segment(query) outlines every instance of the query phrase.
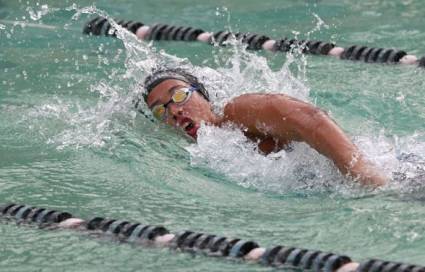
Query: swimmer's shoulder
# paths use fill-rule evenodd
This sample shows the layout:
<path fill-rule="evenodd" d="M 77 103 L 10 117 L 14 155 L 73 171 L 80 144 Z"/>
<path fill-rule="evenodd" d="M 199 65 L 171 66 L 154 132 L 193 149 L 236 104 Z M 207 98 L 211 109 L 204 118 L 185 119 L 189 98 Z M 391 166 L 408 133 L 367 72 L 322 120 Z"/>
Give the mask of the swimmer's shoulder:
<path fill-rule="evenodd" d="M 293 101 L 297 99 L 291 97 L 284 94 L 268 93 L 246 93 L 248 94 L 243 94 L 239 96 L 235 97 L 226 104 L 224 108 L 224 114 L 228 116 L 233 116 L 237 113 L 241 111 L 250 111 L 254 109 L 258 109 L 265 106 L 269 106 L 278 102 Z"/>
<path fill-rule="evenodd" d="M 273 108 L 276 100 L 283 99 L 288 99 L 289 97 L 285 95 L 280 94 L 258 93 L 248 93 L 232 98 L 224 107 L 223 113 L 224 117 L 224 121 L 230 121 L 247 126 L 251 126 L 260 116 L 259 115 L 263 114 Z"/>
<path fill-rule="evenodd" d="M 261 97 L 260 94 L 250 93 L 248 94 L 243 94 L 239 96 L 233 98 L 225 105 L 224 110 L 224 116 L 228 119 L 232 120 L 233 119 L 241 113 L 241 111 L 245 111 L 248 108 L 250 108 L 256 104 Z"/>

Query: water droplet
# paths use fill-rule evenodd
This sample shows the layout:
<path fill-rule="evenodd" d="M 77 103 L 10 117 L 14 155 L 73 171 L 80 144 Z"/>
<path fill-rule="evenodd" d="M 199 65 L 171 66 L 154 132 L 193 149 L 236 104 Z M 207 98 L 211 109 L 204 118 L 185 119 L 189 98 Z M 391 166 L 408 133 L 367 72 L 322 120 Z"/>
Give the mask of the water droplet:
<path fill-rule="evenodd" d="M 38 11 L 34 11 L 31 7 L 27 7 L 26 11 L 29 13 L 31 19 L 35 21 L 40 19 L 43 16 L 49 13 L 50 11 L 48 5 L 42 5 L 40 10 Z M 52 9 L 52 11 L 58 10 L 56 9 Z"/>

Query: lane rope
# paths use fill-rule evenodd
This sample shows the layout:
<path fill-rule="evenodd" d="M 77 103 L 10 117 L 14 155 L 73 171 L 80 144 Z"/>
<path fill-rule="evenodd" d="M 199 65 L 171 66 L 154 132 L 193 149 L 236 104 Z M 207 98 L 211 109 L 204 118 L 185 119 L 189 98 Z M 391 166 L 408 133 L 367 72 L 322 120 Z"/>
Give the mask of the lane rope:
<path fill-rule="evenodd" d="M 178 251 L 207 256 L 224 258 L 232 260 L 247 261 L 277 268 L 288 268 L 319 272 L 425 272 L 425 267 L 423 266 L 374 259 L 370 259 L 360 263 L 354 262 L 350 257 L 333 253 L 279 245 L 268 248 L 263 248 L 255 241 L 232 238 L 188 230 L 173 233 L 163 226 L 151 225 L 101 217 L 94 217 L 88 220 L 76 218 L 71 213 L 11 203 L 0 206 L 0 216 L 2 220 L 13 221 L 20 225 L 36 225 L 43 229 L 70 229 L 87 233 L 95 233 L 99 236 L 107 236 L 115 238 L 119 241 L 144 246 L 162 246 Z"/>
<path fill-rule="evenodd" d="M 265 50 L 275 52 L 289 52 L 295 50 L 304 54 L 331 56 L 344 60 L 359 61 L 367 63 L 398 64 L 417 65 L 418 67 L 425 68 L 425 56 L 419 58 L 414 55 L 408 54 L 403 50 L 379 48 L 356 45 L 348 46 L 344 48 L 336 46 L 334 43 L 312 40 L 301 40 L 286 38 L 274 40 L 264 35 L 249 33 L 232 33 L 228 31 L 206 32 L 199 28 L 185 27 L 181 27 L 164 24 L 156 24 L 151 27 L 140 22 L 117 20 L 118 24 L 134 34 L 140 39 L 147 40 L 197 41 L 204 42 L 213 45 L 225 46 L 232 39 L 237 39 L 246 44 L 248 50 Z M 83 33 L 98 36 L 116 36 L 116 29 L 112 26 L 108 20 L 102 17 L 96 17 L 85 24 Z M 23 21 L 0 20 L 0 23 L 24 27 L 38 28 L 48 30 L 59 30 L 59 27 L 51 25 L 30 23 Z"/>
<path fill-rule="evenodd" d="M 347 46 L 346 48 L 336 46 L 335 43 L 312 40 L 301 40 L 286 38 L 274 40 L 267 36 L 253 33 L 234 33 L 227 31 L 207 32 L 199 28 L 169 25 L 159 23 L 152 26 L 145 25 L 144 23 L 135 21 L 117 20 L 117 24 L 136 35 L 139 39 L 161 41 L 159 40 L 174 41 L 198 41 L 214 45 L 224 46 L 232 39 L 236 39 L 247 45 L 247 49 L 252 50 L 260 50 L 262 49 L 275 52 L 289 52 L 295 50 L 305 54 L 319 55 L 336 57 L 343 60 L 360 61 L 367 63 L 396 64 L 407 64 L 425 68 L 425 56 L 421 58 L 408 54 L 404 50 L 371 47 L 356 45 Z M 115 37 L 117 31 L 105 17 L 97 16 L 86 23 L 83 28 L 83 34 L 99 36 L 108 36 Z"/>

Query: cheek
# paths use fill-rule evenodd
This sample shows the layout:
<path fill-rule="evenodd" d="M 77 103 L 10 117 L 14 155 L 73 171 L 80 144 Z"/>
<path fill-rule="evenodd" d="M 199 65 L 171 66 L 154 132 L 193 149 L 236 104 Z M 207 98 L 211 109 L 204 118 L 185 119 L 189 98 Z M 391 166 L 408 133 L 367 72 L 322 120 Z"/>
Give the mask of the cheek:
<path fill-rule="evenodd" d="M 185 111 L 186 111 L 188 115 L 192 116 L 192 118 L 196 118 L 203 119 L 208 116 L 209 108 L 209 107 L 204 105 L 198 104 L 194 105 L 193 105 L 186 108 Z"/>

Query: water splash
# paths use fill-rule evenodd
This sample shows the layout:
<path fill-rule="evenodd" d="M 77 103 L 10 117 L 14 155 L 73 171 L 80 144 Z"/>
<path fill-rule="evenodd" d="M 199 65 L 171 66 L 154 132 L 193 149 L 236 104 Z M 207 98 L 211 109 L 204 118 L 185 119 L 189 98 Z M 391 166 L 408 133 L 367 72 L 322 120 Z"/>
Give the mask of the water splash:
<path fill-rule="evenodd" d="M 50 13 L 52 13 L 60 10 L 61 9 L 53 8 L 49 8 L 47 4 L 42 4 L 39 10 L 35 10 L 31 7 L 27 7 L 26 11 L 29 13 L 30 17 L 33 21 L 37 21 L 41 19 L 44 16 Z M 36 3 L 37 6 L 39 6 L 39 3 Z"/>
<path fill-rule="evenodd" d="M 135 112 L 133 106 L 133 100 L 136 94 L 140 89 L 135 73 L 139 68 L 137 60 L 134 56 L 141 56 L 143 53 L 150 54 L 151 50 L 148 50 L 149 45 L 140 43 L 133 34 L 124 29 L 113 21 L 107 13 L 92 6 L 79 8 L 75 3 L 65 10 L 75 12 L 71 19 L 77 20 L 84 14 L 90 14 L 102 16 L 109 19 L 113 27 L 117 27 L 117 37 L 123 41 L 126 48 L 127 59 L 125 63 L 127 67 L 132 68 L 123 73 L 116 68 L 112 68 L 107 79 L 102 79 L 91 85 L 88 91 L 94 94 L 98 95 L 99 99 L 95 105 L 91 104 L 85 105 L 78 101 L 74 102 L 61 99 L 55 99 L 40 106 L 36 106 L 33 110 L 29 112 L 28 117 L 43 120 L 47 120 L 61 123 L 62 131 L 47 138 L 48 143 L 56 145 L 58 149 L 70 148 L 93 147 L 98 148 L 107 145 L 110 147 L 115 145 L 114 139 L 114 135 L 119 133 L 125 126 L 135 118 Z M 111 59 L 103 53 L 103 44 L 98 47 L 100 54 L 97 55 L 99 65 L 109 66 L 113 61 L 117 62 L 119 58 Z M 45 15 L 57 10 L 46 9 L 41 13 L 37 13 L 40 17 L 34 16 L 33 20 L 39 20 Z M 88 56 L 83 54 L 82 61 L 88 61 Z M 152 57 L 145 57 L 147 59 L 151 61 Z M 118 50 L 118 55 L 123 50 Z M 136 50 L 139 54 L 135 54 Z"/>
<path fill-rule="evenodd" d="M 261 155 L 258 151 L 255 143 L 247 139 L 240 130 L 231 127 L 225 128 L 221 128 L 206 126 L 202 126 L 199 132 L 198 139 L 198 143 L 190 145 L 187 149 L 191 155 L 191 162 L 194 167 L 205 167 L 224 174 L 241 186 L 278 193 L 282 193 L 290 191 L 306 192 L 313 189 L 314 191 L 323 190 L 328 190 L 329 184 L 334 184 L 343 179 L 337 170 L 330 161 L 325 159 L 314 150 L 303 143 L 296 143 L 292 145 L 292 152 L 282 151 L 265 156 Z"/>
<path fill-rule="evenodd" d="M 194 167 L 208 168 L 224 174 L 232 180 L 242 186 L 275 193 L 297 192 L 301 193 L 334 192 L 340 195 L 361 195 L 368 191 L 361 190 L 356 182 L 342 175 L 330 160 L 321 155 L 304 143 L 294 143 L 290 152 L 282 151 L 265 156 L 259 153 L 255 144 L 247 139 L 240 130 L 231 127 L 221 128 L 202 126 L 199 132 L 198 143 L 190 145 L 187 149 L 191 156 L 191 162 Z M 375 164 L 393 179 L 383 190 L 390 192 L 395 191 L 422 198 L 425 190 L 425 158 L 421 155 L 425 149 L 425 143 L 418 141 L 419 135 L 406 137 L 402 139 L 387 138 L 382 134 L 378 136 L 361 136 L 353 137 L 353 141 L 363 152 L 368 160 Z"/>

